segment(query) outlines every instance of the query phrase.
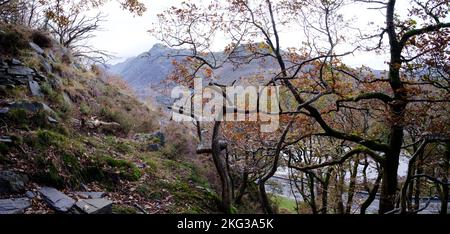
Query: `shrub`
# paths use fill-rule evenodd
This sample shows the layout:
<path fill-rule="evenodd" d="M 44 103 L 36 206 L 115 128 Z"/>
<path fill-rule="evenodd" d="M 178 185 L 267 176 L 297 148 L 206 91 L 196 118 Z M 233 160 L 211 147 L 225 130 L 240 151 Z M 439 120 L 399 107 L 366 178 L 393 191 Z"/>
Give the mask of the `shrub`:
<path fill-rule="evenodd" d="M 130 120 L 133 119 L 131 116 L 128 116 L 124 113 L 117 111 L 112 111 L 111 109 L 107 108 L 102 108 L 100 114 L 105 120 L 115 122 L 119 124 L 120 126 L 120 131 L 126 134 L 127 134 L 132 130 L 133 126 L 133 125 Z"/>
<path fill-rule="evenodd" d="M 21 50 L 26 48 L 29 46 L 28 43 L 27 37 L 25 33 L 17 28 L 10 28 L 15 26 L 10 26 L 6 28 L 2 28 L 5 32 L 0 32 L 0 53 L 8 55 L 17 56 Z"/>
<path fill-rule="evenodd" d="M 176 160 L 180 158 L 181 156 L 176 146 L 172 144 L 166 144 L 166 145 L 161 151 L 162 156 L 164 156 L 164 157 L 172 160 Z"/>
<path fill-rule="evenodd" d="M 51 40 L 50 36 L 42 32 L 38 31 L 34 31 L 31 36 L 33 42 L 42 48 L 51 48 L 53 45 L 52 38 Z"/>

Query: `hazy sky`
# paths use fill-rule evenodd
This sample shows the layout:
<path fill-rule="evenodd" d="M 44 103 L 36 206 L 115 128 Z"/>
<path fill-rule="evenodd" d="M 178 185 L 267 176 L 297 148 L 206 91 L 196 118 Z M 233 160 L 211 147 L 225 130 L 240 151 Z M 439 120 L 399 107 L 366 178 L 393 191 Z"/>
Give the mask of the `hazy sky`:
<path fill-rule="evenodd" d="M 111 1 L 99 10 L 103 12 L 107 15 L 106 21 L 102 25 L 103 30 L 97 33 L 95 38 L 89 43 L 100 49 L 106 50 L 114 54 L 118 57 L 111 62 L 113 63 L 121 61 L 149 50 L 154 44 L 158 42 L 148 31 L 157 19 L 156 15 L 171 6 L 180 4 L 182 0 L 142 0 L 147 6 L 148 10 L 142 17 L 134 16 L 128 12 L 121 9 L 120 5 L 115 1 Z M 383 23 L 383 12 L 374 10 L 367 10 L 366 7 L 355 6 L 345 8 L 344 15 L 347 17 L 355 17 L 356 27 L 362 28 L 366 27 L 368 22 Z M 349 56 L 343 61 L 352 66 L 368 65 L 376 69 L 386 69 L 385 60 L 386 62 L 386 56 L 377 56 L 372 53 L 370 54 L 356 54 L 353 56 Z M 281 36 L 284 45 L 291 47 L 300 45 L 299 35 L 294 31 L 284 30 Z M 408 4 L 409 0 L 400 0 L 397 4 L 398 9 L 403 7 Z"/>

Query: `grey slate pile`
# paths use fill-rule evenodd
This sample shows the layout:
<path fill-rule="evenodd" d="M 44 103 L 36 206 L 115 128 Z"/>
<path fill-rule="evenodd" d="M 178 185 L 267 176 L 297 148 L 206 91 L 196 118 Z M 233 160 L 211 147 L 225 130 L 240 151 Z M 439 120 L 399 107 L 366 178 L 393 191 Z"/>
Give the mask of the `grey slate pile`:
<path fill-rule="evenodd" d="M 48 187 L 44 187 L 39 190 L 39 192 L 42 196 L 43 200 L 54 210 L 60 213 L 92 214 L 108 214 L 112 213 L 112 202 L 106 199 L 104 199 L 105 193 L 101 192 L 76 192 L 75 194 L 82 198 L 76 202 L 75 200 L 54 188 Z"/>
<path fill-rule="evenodd" d="M 31 207 L 31 203 L 29 199 L 27 198 L 17 198 L 15 199 L 1 199 L 0 202 L 0 214 L 20 214 L 24 213 L 25 209 Z"/>
<path fill-rule="evenodd" d="M 4 60 L 0 59 L 0 86 L 7 87 L 24 86 L 28 86 L 33 96 L 42 96 L 41 89 L 39 83 L 40 82 L 48 79 L 37 71 L 28 67 L 18 60 L 14 59 Z M 46 65 L 45 59 L 41 61 L 42 65 L 47 72 L 51 72 L 51 66 L 47 63 Z"/>

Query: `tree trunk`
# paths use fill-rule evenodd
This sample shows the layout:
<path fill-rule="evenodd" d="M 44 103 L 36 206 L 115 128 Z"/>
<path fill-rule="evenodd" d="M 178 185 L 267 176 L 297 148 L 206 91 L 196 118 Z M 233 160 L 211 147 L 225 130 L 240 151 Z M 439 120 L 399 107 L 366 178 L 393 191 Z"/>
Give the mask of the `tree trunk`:
<path fill-rule="evenodd" d="M 390 48 L 389 83 L 394 94 L 393 100 L 389 103 L 390 107 L 390 120 L 391 124 L 389 138 L 389 148 L 388 152 L 385 152 L 385 160 L 383 164 L 384 172 L 383 171 L 382 189 L 381 193 L 379 213 L 383 214 L 394 209 L 397 190 L 398 179 L 397 176 L 400 154 L 404 136 L 403 129 L 404 112 L 407 104 L 406 99 L 407 94 L 400 77 L 400 69 L 402 62 L 401 56 L 402 50 L 402 46 L 398 41 L 394 22 L 395 0 L 390 0 L 387 5 L 386 22 L 387 26 L 386 30 L 389 37 Z"/>
<path fill-rule="evenodd" d="M 415 185 L 414 204 L 414 209 L 416 210 L 418 209 L 420 205 L 421 187 L 421 178 L 417 178 L 415 181 Z M 419 155 L 418 160 L 416 166 L 416 174 L 422 174 L 423 172 L 423 164 L 422 166 L 423 154 Z"/>
<path fill-rule="evenodd" d="M 259 191 L 260 195 L 261 203 L 263 209 L 266 214 L 274 214 L 274 212 L 268 197 L 265 187 L 265 182 L 261 182 L 260 184 L 259 182 Z"/>
<path fill-rule="evenodd" d="M 347 203 L 345 212 L 346 214 L 350 214 L 353 203 L 353 199 L 356 185 L 356 181 L 358 165 L 358 157 L 354 163 L 351 173 L 350 184 L 349 183 L 348 196 Z M 350 163 L 351 165 L 351 162 Z"/>
<path fill-rule="evenodd" d="M 333 167 L 329 167 L 327 171 L 326 173 L 327 173 L 324 180 L 323 179 L 322 188 L 322 210 L 321 208 L 322 214 L 327 214 L 328 210 L 328 195 L 329 183 L 333 169 Z"/>
<path fill-rule="evenodd" d="M 231 182 L 229 174 L 225 164 L 221 158 L 221 153 L 222 149 L 219 138 L 219 134 L 220 122 L 216 120 L 214 127 L 212 141 L 212 154 L 213 160 L 221 182 L 221 188 L 222 208 L 225 213 L 231 213 L 232 204 L 232 193 Z"/>
<path fill-rule="evenodd" d="M 310 180 L 309 184 L 310 202 L 309 201 L 311 209 L 311 210 L 313 214 L 317 214 L 317 207 L 315 199 L 315 189 L 314 191 L 315 183 L 315 179 L 313 175 L 311 174 L 309 174 L 309 180 Z"/>
<path fill-rule="evenodd" d="M 367 199 L 365 200 L 361 206 L 360 210 L 360 214 L 365 214 L 367 209 L 370 205 L 375 200 L 377 192 L 378 192 L 380 184 L 380 182 L 383 176 L 381 171 L 378 175 L 373 188 L 369 191 L 369 195 Z"/>
<path fill-rule="evenodd" d="M 336 205 L 337 205 L 336 209 L 336 213 L 339 214 L 344 214 L 344 205 L 342 195 L 343 195 L 344 179 L 344 174 L 342 166 L 339 166 L 338 174 L 337 172 L 336 175 L 336 182 L 337 180 L 335 191 L 335 195 L 337 200 Z"/>
<path fill-rule="evenodd" d="M 249 174 L 247 170 L 245 169 L 243 173 L 243 176 L 241 184 L 238 191 L 238 195 L 237 195 L 235 200 L 236 204 L 241 204 L 242 202 L 243 195 L 244 195 L 248 184 L 248 180 Z"/>
<path fill-rule="evenodd" d="M 441 214 L 447 214 L 448 212 L 449 191 L 449 186 L 447 185 L 448 181 L 448 174 L 450 167 L 450 143 L 447 143 L 446 146 L 445 156 L 444 173 L 443 180 L 444 184 L 442 186 L 442 193 L 443 195 L 441 199 Z"/>

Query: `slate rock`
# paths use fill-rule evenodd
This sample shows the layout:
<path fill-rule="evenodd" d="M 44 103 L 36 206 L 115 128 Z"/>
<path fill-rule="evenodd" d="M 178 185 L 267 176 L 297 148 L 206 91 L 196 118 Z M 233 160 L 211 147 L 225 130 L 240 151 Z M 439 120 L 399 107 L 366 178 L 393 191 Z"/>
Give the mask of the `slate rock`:
<path fill-rule="evenodd" d="M 3 80 L 13 79 L 13 77 L 5 73 L 0 73 L 0 83 L 2 79 Z"/>
<path fill-rule="evenodd" d="M 152 152 L 159 151 L 161 147 L 161 145 L 157 144 L 149 144 L 148 147 L 148 151 Z"/>
<path fill-rule="evenodd" d="M 135 163 L 135 164 L 138 168 L 143 169 L 147 167 L 148 166 L 144 163 Z"/>
<path fill-rule="evenodd" d="M 105 195 L 105 193 L 103 192 L 76 192 L 77 195 L 83 198 L 88 199 L 99 199 L 104 197 Z"/>
<path fill-rule="evenodd" d="M 16 59 L 12 58 L 14 59 L 10 59 L 12 60 L 10 61 L 12 65 L 22 65 L 22 62 L 20 60 Z"/>
<path fill-rule="evenodd" d="M 1 199 L 0 202 L 0 214 L 20 214 L 24 213 L 25 209 L 31 207 L 31 203 L 29 199 L 27 198 L 17 198 L 15 199 Z"/>
<path fill-rule="evenodd" d="M 26 76 L 33 75 L 35 73 L 33 69 L 23 66 L 15 66 L 7 69 L 7 73 L 11 75 L 22 76 Z"/>
<path fill-rule="evenodd" d="M 11 137 L 9 136 L 0 136 L 0 142 L 5 143 L 12 143 L 13 141 Z"/>
<path fill-rule="evenodd" d="M 9 108 L 12 109 L 23 109 L 27 111 L 35 113 L 43 110 L 49 112 L 47 113 L 56 114 L 49 106 L 44 103 L 36 102 L 14 102 L 9 104 Z"/>
<path fill-rule="evenodd" d="M 39 190 L 39 192 L 42 196 L 44 200 L 50 207 L 58 212 L 66 213 L 67 212 L 74 206 L 75 202 L 75 200 L 71 198 L 59 191 L 54 188 L 48 187 L 44 187 Z"/>
<path fill-rule="evenodd" d="M 72 106 L 73 106 L 73 102 L 69 95 L 65 92 L 63 92 L 63 99 L 67 105 Z"/>
<path fill-rule="evenodd" d="M 39 46 L 33 42 L 29 42 L 30 47 L 37 53 L 40 54 L 44 54 L 44 50 Z"/>
<path fill-rule="evenodd" d="M 51 60 L 51 62 L 56 62 L 56 59 L 54 54 L 52 53 L 54 52 L 48 52 L 46 55 L 47 58 Z"/>
<path fill-rule="evenodd" d="M 2 107 L 4 108 L 0 108 L 0 115 L 4 115 L 8 113 L 10 109 L 7 107 Z"/>
<path fill-rule="evenodd" d="M 39 57 L 41 68 L 41 70 L 47 73 L 48 74 L 52 72 L 52 67 L 42 55 L 37 56 Z"/>
<path fill-rule="evenodd" d="M 25 194 L 25 196 L 29 198 L 30 199 L 32 199 L 36 197 L 36 194 L 35 193 L 31 191 L 27 191 Z"/>
<path fill-rule="evenodd" d="M 87 199 L 85 200 L 81 200 L 76 203 L 76 208 L 83 213 L 88 214 L 111 214 L 112 212 L 112 202 L 108 200 L 104 199 Z"/>
<path fill-rule="evenodd" d="M 162 146 L 166 145 L 165 144 L 165 135 L 161 132 L 157 132 L 152 135 L 152 136 L 159 140 L 159 144 Z"/>
<path fill-rule="evenodd" d="M 56 124 L 59 122 L 55 119 L 49 116 L 47 118 L 49 122 L 49 123 Z"/>
<path fill-rule="evenodd" d="M 52 86 L 53 89 L 56 90 L 62 90 L 64 86 L 64 85 L 60 78 L 58 77 L 54 77 L 54 78 L 50 80 L 50 82 Z"/>
<path fill-rule="evenodd" d="M 36 74 L 34 76 L 35 80 L 41 81 L 44 82 L 42 81 L 46 81 L 48 80 L 46 76 L 38 72 L 36 72 Z"/>
<path fill-rule="evenodd" d="M 42 94 L 41 89 L 38 83 L 39 82 L 33 81 L 35 80 L 30 80 L 29 83 L 29 88 L 33 96 L 37 97 L 41 97 L 43 96 L 43 92 Z"/>
<path fill-rule="evenodd" d="M 20 193 L 25 191 L 25 187 L 26 183 L 28 183 L 29 180 L 27 175 L 22 174 L 10 171 L 1 171 L 0 174 L 0 193 Z"/>

